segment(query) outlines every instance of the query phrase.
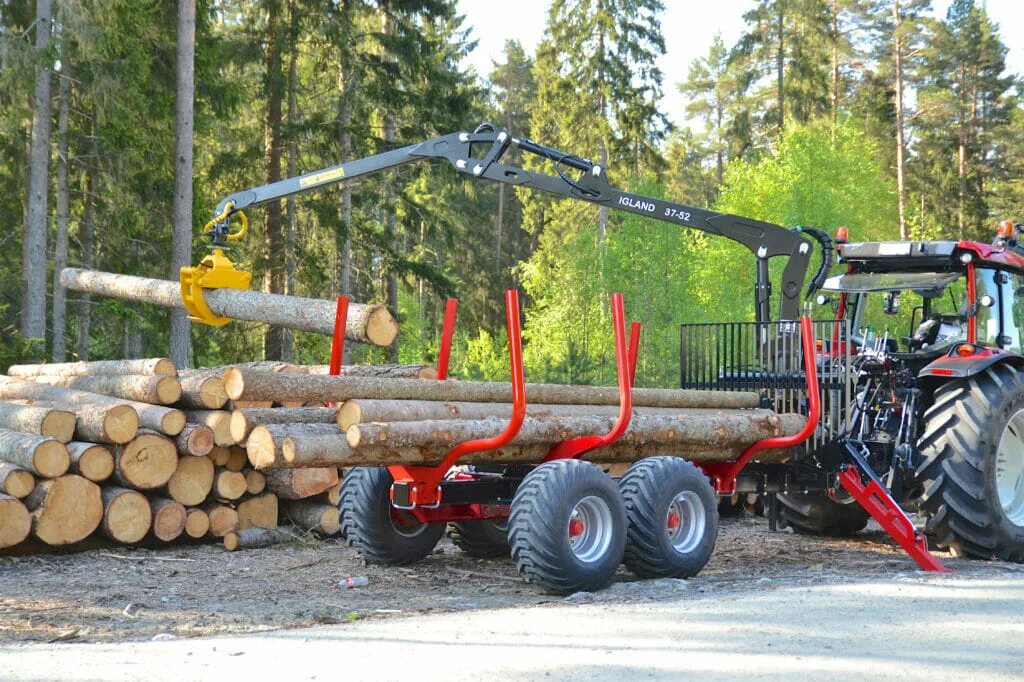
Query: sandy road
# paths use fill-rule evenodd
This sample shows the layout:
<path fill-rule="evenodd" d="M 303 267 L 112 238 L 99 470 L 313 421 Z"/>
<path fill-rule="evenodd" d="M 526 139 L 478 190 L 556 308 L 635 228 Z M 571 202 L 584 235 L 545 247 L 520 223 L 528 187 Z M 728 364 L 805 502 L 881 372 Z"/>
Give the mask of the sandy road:
<path fill-rule="evenodd" d="M 89 680 L 296 679 L 373 680 L 552 679 L 609 680 L 650 679 L 757 679 L 800 676 L 806 679 L 1024 679 L 1024 575 L 1015 574 L 971 579 L 916 574 L 873 578 L 829 585 L 789 586 L 779 581 L 758 592 L 725 593 L 695 600 L 694 585 L 671 580 L 638 596 L 625 592 L 612 602 L 561 602 L 539 606 L 477 610 L 233 636 L 165 641 L 82 644 L 11 644 L 0 649 L 0 680 L 56 679 Z"/>

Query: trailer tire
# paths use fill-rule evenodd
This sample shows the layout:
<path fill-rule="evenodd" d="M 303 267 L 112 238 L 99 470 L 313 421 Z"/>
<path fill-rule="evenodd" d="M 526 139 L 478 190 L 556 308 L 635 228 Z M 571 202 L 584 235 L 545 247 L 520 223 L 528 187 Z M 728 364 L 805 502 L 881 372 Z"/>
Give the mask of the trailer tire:
<path fill-rule="evenodd" d="M 342 533 L 349 543 L 360 550 L 367 562 L 396 565 L 410 564 L 420 560 L 431 553 L 445 531 L 445 523 L 420 523 L 409 513 L 394 509 L 390 500 L 390 489 L 394 479 L 386 467 L 355 467 L 345 475 L 340 494 L 339 507 Z"/>
<path fill-rule="evenodd" d="M 919 511 L 926 519 L 925 531 L 937 546 L 948 549 L 956 555 L 1024 562 L 1024 445 L 1015 431 L 1024 431 L 1024 374 L 1017 368 L 1004 363 L 991 366 L 971 377 L 949 381 L 935 391 L 933 405 L 925 412 L 923 434 L 918 443 L 921 461 L 914 474 L 923 490 L 919 499 Z"/>
<path fill-rule="evenodd" d="M 513 499 L 509 521 L 509 546 L 517 568 L 527 581 L 549 592 L 562 594 L 600 589 L 609 583 L 622 560 L 626 539 L 626 512 L 616 483 L 595 465 L 581 460 L 568 459 L 549 462 L 536 467 L 524 479 Z"/>
<path fill-rule="evenodd" d="M 676 457 L 658 456 L 641 460 L 631 465 L 618 484 L 624 501 L 628 522 L 627 539 L 624 562 L 631 571 L 642 578 L 688 578 L 697 574 L 706 564 L 714 549 L 718 531 L 719 508 L 715 493 L 705 474 L 694 465 Z"/>
<path fill-rule="evenodd" d="M 508 521 L 478 520 L 457 522 L 453 523 L 449 526 L 448 535 L 454 544 L 464 553 L 475 558 L 497 558 L 509 555 L 508 530 Z"/>
<path fill-rule="evenodd" d="M 841 502 L 835 501 L 822 491 L 815 492 L 778 494 L 779 508 L 783 520 L 798 534 L 832 537 L 849 537 L 864 529 L 869 521 L 869 515 L 856 501 Z"/>

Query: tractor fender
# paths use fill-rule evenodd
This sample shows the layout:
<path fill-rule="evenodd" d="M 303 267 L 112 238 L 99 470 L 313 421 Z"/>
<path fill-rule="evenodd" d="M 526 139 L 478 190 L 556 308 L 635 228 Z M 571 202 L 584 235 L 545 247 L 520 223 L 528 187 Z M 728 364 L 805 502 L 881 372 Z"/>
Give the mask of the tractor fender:
<path fill-rule="evenodd" d="M 947 353 L 931 362 L 919 371 L 918 378 L 922 383 L 973 376 L 994 365 L 1003 363 L 1018 367 L 1024 367 L 1024 356 L 1015 352 L 996 348 L 989 348 L 973 344 L 961 343 L 953 346 Z M 970 346 L 972 353 L 963 352 Z"/>

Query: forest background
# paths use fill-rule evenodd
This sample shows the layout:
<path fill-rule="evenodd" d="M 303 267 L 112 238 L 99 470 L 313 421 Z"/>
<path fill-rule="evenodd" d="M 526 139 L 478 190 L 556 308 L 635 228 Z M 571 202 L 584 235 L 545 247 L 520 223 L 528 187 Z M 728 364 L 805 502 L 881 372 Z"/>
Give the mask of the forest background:
<path fill-rule="evenodd" d="M 1024 217 L 1024 112 L 1020 77 L 1006 71 L 1006 41 L 980 2 L 954 0 L 943 18 L 934 17 L 928 0 L 752 0 L 739 41 L 729 46 L 718 37 L 682 83 L 665 83 L 657 64 L 670 34 L 661 0 L 552 0 L 543 37 L 532 54 L 512 39 L 488 74 L 467 67 L 471 30 L 450 0 L 0 0 L 0 310 L 0 368 L 25 359 L 58 361 L 170 355 L 183 365 L 205 366 L 263 358 L 325 363 L 330 339 L 237 322 L 220 329 L 195 325 L 162 309 L 72 294 L 61 289 L 55 275 L 67 265 L 171 279 L 209 250 L 200 232 L 221 197 L 239 190 L 488 122 L 606 165 L 613 186 L 792 226 L 849 227 L 855 239 L 992 239 L 996 221 Z M 615 380 L 607 295 L 623 292 L 629 318 L 645 324 L 637 384 L 671 386 L 678 381 L 679 323 L 751 319 L 754 258 L 737 243 L 639 217 L 465 178 L 442 164 L 417 164 L 357 182 L 307 193 L 252 211 L 250 234 L 233 255 L 255 272 L 254 286 L 278 293 L 385 303 L 401 318 L 402 334 L 391 349 L 350 346 L 348 362 L 435 362 L 445 298 L 461 301 L 452 370 L 457 376 L 496 379 L 508 376 L 502 290 L 522 290 L 526 370 L 530 380 L 605 384 Z M 694 129 L 673 127 L 661 105 L 665 88 L 680 88 L 688 104 L 671 118 L 696 121 Z"/>

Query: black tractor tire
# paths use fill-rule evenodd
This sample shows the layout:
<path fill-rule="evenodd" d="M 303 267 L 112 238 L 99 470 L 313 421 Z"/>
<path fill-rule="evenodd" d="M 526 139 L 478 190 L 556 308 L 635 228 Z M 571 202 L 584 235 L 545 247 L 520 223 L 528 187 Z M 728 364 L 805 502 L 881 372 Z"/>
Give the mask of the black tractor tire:
<path fill-rule="evenodd" d="M 508 530 L 508 521 L 479 520 L 452 523 L 449 527 L 448 536 L 461 551 L 475 558 L 497 558 L 509 555 Z"/>
<path fill-rule="evenodd" d="M 390 489 L 394 479 L 386 467 L 355 467 L 345 475 L 340 494 L 339 507 L 342 535 L 360 551 L 367 562 L 394 565 L 410 564 L 420 560 L 431 553 L 444 533 L 445 523 L 421 523 L 408 512 L 394 509 L 390 500 Z"/>
<path fill-rule="evenodd" d="M 727 496 L 718 499 L 717 507 L 719 518 L 737 518 L 744 515 L 747 511 L 745 496 Z"/>
<path fill-rule="evenodd" d="M 719 515 L 716 495 L 706 475 L 694 465 L 677 457 L 659 456 L 641 460 L 631 465 L 619 482 L 628 520 L 627 540 L 624 558 L 625 565 L 640 578 L 688 578 L 697 574 L 706 564 L 714 549 L 718 533 Z M 673 518 L 675 525 L 669 528 Z"/>
<path fill-rule="evenodd" d="M 996 484 L 997 452 L 1001 437 L 1011 417 L 1024 408 L 1024 372 L 1007 364 L 997 364 L 974 376 L 950 381 L 935 390 L 933 404 L 925 413 L 919 447 L 921 462 L 914 473 L 922 491 L 919 501 L 919 511 L 926 519 L 925 532 L 939 548 L 947 548 L 956 555 L 1024 562 L 1024 526 L 1017 525 L 1007 518 L 999 499 Z"/>
<path fill-rule="evenodd" d="M 519 571 L 528 582 L 552 593 L 563 594 L 601 589 L 610 582 L 622 561 L 626 540 L 626 512 L 616 483 L 594 464 L 567 458 L 542 464 L 527 474 L 514 496 L 508 525 L 511 554 Z"/>
<path fill-rule="evenodd" d="M 815 491 L 806 493 L 778 494 L 779 509 L 783 520 L 795 533 L 828 537 L 849 537 L 864 529 L 868 523 L 869 515 L 855 500 L 841 502 L 831 499 L 824 491 Z"/>

